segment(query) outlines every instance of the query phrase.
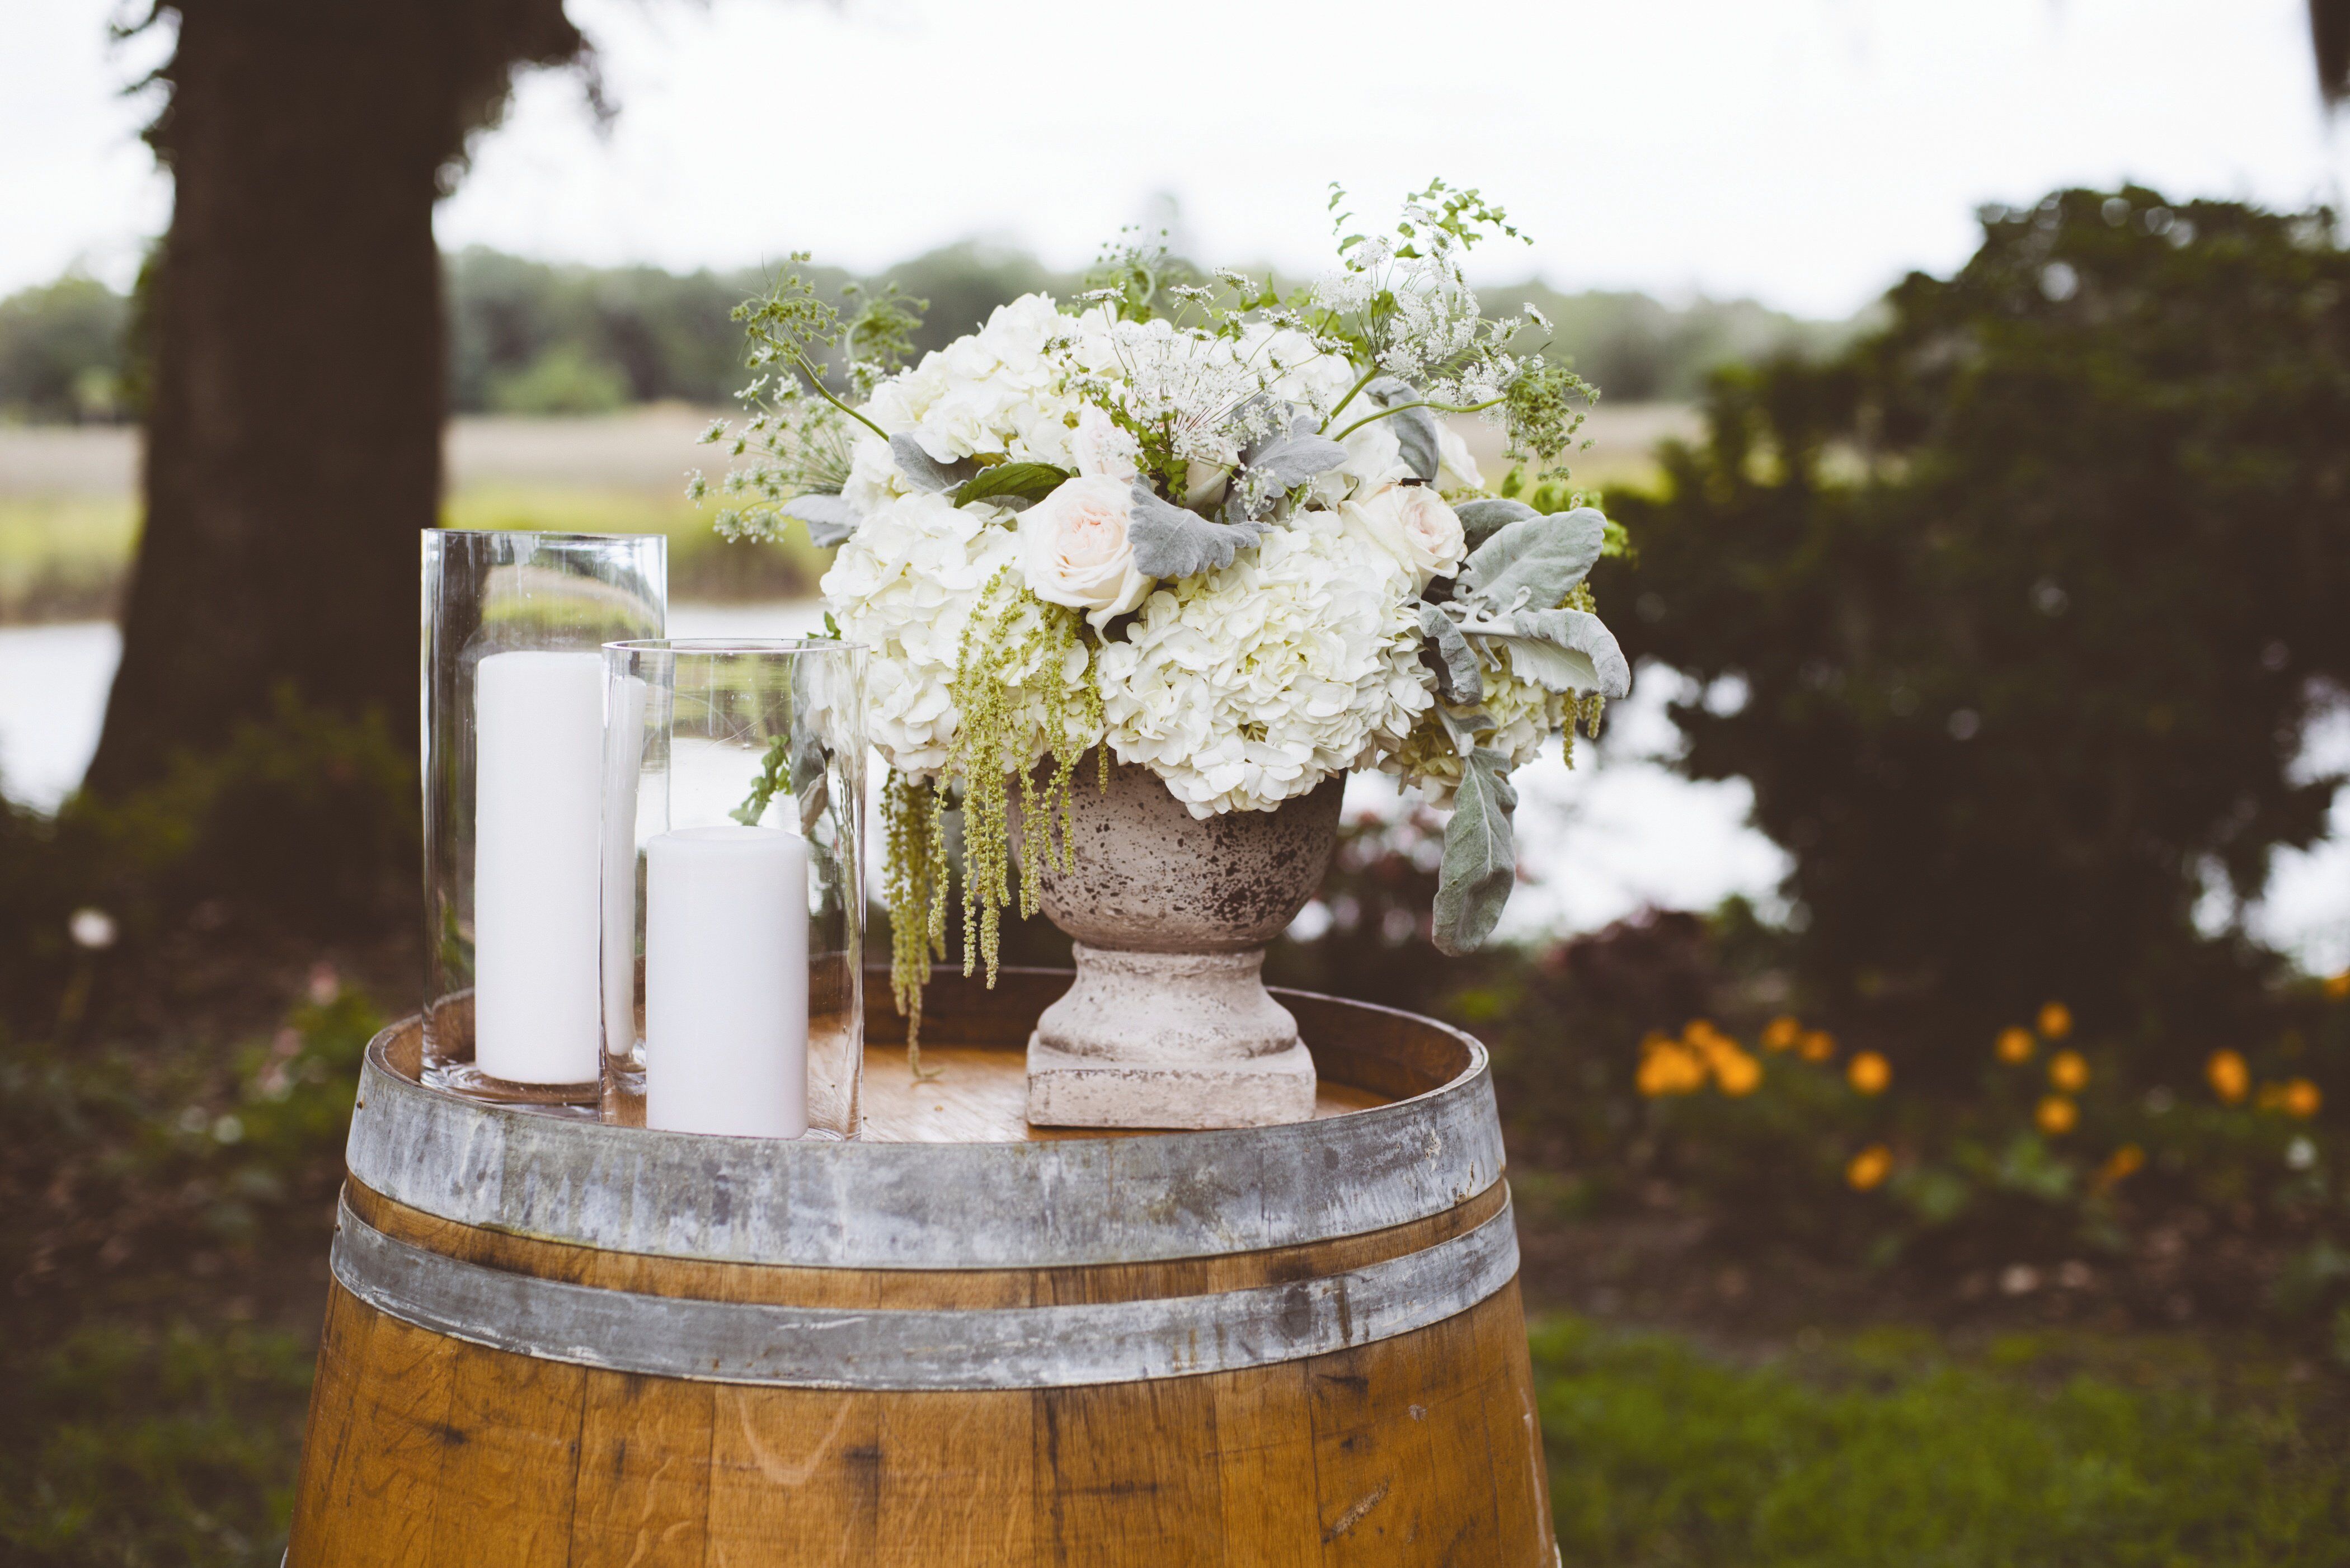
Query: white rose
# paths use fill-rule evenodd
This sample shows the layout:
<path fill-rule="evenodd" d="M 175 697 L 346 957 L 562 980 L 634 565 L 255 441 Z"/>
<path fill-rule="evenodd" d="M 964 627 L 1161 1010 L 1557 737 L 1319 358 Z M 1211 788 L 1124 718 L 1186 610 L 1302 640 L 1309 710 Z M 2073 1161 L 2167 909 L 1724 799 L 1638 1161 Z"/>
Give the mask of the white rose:
<path fill-rule="evenodd" d="M 1078 474 L 1090 478 L 1107 478 L 1130 483 L 1137 476 L 1139 448 L 1133 435 L 1118 426 L 1107 412 L 1089 404 L 1079 411 L 1071 444 Z"/>
<path fill-rule="evenodd" d="M 1456 514 L 1430 486 L 1393 483 L 1383 485 L 1343 504 L 1339 514 L 1346 532 L 1386 555 L 1412 576 L 1416 587 L 1424 589 L 1432 577 L 1451 576 L 1458 570 L 1465 551 L 1464 530 Z"/>
<path fill-rule="evenodd" d="M 1437 478 L 1438 488 L 1448 491 L 1482 490 L 1482 481 L 1479 469 L 1464 438 L 1447 421 L 1439 421 L 1440 470 Z"/>
<path fill-rule="evenodd" d="M 1232 469 L 1230 463 L 1221 464 L 1194 458 L 1187 462 L 1185 504 L 1191 506 L 1221 504 L 1224 498 L 1226 486 Z"/>
<path fill-rule="evenodd" d="M 1154 580 L 1137 570 L 1128 531 L 1132 506 L 1131 483 L 1104 476 L 1087 476 L 1067 481 L 1022 514 L 1018 525 L 1022 567 L 1029 588 L 1046 602 L 1080 608 L 1097 630 L 1114 617 L 1133 609 L 1149 592 Z"/>

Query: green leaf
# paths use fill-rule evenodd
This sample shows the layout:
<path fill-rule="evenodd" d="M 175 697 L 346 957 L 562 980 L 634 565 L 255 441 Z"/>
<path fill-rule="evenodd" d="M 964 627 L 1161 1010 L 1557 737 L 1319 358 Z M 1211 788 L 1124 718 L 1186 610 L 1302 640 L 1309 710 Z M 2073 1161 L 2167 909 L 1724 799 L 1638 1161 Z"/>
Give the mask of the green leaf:
<path fill-rule="evenodd" d="M 1041 500 L 1075 475 L 1058 466 L 1038 462 L 1007 462 L 985 469 L 962 483 L 953 493 L 954 504 L 960 505 L 989 501 L 1020 510 Z"/>
<path fill-rule="evenodd" d="M 1521 609 L 1499 618 L 1471 618 L 1461 628 L 1468 637 L 1507 650 L 1513 673 L 1555 692 L 1596 692 L 1612 700 L 1627 695 L 1631 680 L 1628 662 L 1612 633 L 1596 616 L 1583 611 L 1561 608 L 1546 610 Z"/>
<path fill-rule="evenodd" d="M 1522 502 L 1505 498 L 1491 497 L 1466 501 L 1455 506 L 1454 511 L 1462 524 L 1466 547 L 1472 551 L 1495 533 L 1510 523 L 1544 515 L 1534 508 Z"/>
<path fill-rule="evenodd" d="M 808 493 L 788 499 L 778 508 L 784 515 L 798 519 L 806 524 L 812 543 L 822 548 L 844 543 L 855 531 L 860 518 L 853 507 L 839 494 Z"/>
<path fill-rule="evenodd" d="M 1423 603 L 1419 607 L 1419 623 L 1423 634 L 1422 657 L 1435 671 L 1439 694 L 1449 703 L 1475 703 L 1482 700 L 1483 685 L 1475 653 L 1452 618 L 1438 605 Z"/>
<path fill-rule="evenodd" d="M 1526 606 L 1544 610 L 1560 604 L 1598 560 L 1606 535 L 1606 519 L 1596 508 L 1585 507 L 1561 514 L 1539 514 L 1505 524 L 1470 556 L 1461 571 L 1456 598 L 1479 601 L 1486 613 L 1502 615 Z"/>
<path fill-rule="evenodd" d="M 1212 522 L 1161 498 L 1139 479 L 1134 483 L 1129 534 L 1137 569 L 1149 576 L 1161 579 L 1186 577 L 1211 568 L 1229 566 L 1240 549 L 1253 545 L 1271 524 L 1257 521 Z"/>
<path fill-rule="evenodd" d="M 1434 483 L 1440 462 L 1439 427 L 1434 411 L 1424 406 L 1404 406 L 1388 421 L 1398 439 L 1403 459 L 1422 482 Z M 1381 377 L 1365 385 L 1364 393 L 1383 408 L 1396 408 L 1399 405 L 1423 405 L 1422 393 L 1398 377 Z"/>
<path fill-rule="evenodd" d="M 932 458 L 914 436 L 905 431 L 889 436 L 889 445 L 899 468 L 917 489 L 931 493 L 942 493 L 952 489 L 983 472 L 975 460 L 966 458 L 944 464 Z"/>
<path fill-rule="evenodd" d="M 1463 756 L 1463 774 L 1445 833 L 1440 883 L 1434 903 L 1433 940 L 1440 951 L 1456 957 L 1484 942 L 1495 927 L 1514 885 L 1514 854 L 1512 815 L 1517 803 L 1506 757 L 1498 751 L 1478 747 Z"/>
<path fill-rule="evenodd" d="M 1274 434 L 1251 446 L 1243 455 L 1242 467 L 1269 475 L 1274 492 L 1285 493 L 1344 463 L 1348 453 L 1341 443 L 1317 432 L 1315 420 L 1309 414 L 1294 419 L 1287 432 Z"/>

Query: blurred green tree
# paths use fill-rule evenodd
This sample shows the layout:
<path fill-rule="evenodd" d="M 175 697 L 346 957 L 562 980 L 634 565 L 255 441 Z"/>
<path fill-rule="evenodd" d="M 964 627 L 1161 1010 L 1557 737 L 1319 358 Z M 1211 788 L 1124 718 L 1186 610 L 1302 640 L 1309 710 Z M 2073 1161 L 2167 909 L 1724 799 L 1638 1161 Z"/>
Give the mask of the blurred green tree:
<path fill-rule="evenodd" d="M 58 422 L 115 419 L 122 409 L 122 346 L 128 314 L 127 302 L 99 280 L 70 272 L 52 284 L 24 290 L 0 302 L 0 419 Z"/>
<path fill-rule="evenodd" d="M 2343 699 L 2350 657 L 2350 265 L 2327 213 L 2280 216 L 2222 202 L 2173 204 L 2137 188 L 2060 192 L 2028 210 L 1989 213 L 1981 251 L 1950 280 L 1913 275 L 1889 295 L 1891 324 L 1832 360 L 1725 372 L 1713 383 L 1704 442 L 1668 450 L 1663 491 L 1617 504 L 1641 553 L 1601 594 L 1635 609 L 1627 642 L 1705 683 L 1700 697 L 1676 706 L 1691 776 L 1752 780 L 1759 825 L 1794 854 L 1800 961 L 1816 999 L 1914 1040 L 1965 1040 L 1969 1063 L 1992 1027 L 2061 996 L 2094 1023 L 2189 1053 L 2230 1040 L 2272 960 L 2233 926 L 2208 936 L 2196 917 L 2261 890 L 2274 850 L 2319 838 L 2340 776 L 2314 776 L 2296 761 L 2312 716 Z"/>

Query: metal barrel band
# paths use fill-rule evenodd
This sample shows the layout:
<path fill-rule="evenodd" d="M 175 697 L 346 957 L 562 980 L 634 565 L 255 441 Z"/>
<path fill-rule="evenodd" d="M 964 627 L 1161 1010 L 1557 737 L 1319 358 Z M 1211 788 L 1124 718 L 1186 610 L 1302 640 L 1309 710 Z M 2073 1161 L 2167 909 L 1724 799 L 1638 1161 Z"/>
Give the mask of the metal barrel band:
<path fill-rule="evenodd" d="M 834 1389 L 983 1390 L 1108 1384 L 1236 1370 L 1305 1358 L 1410 1333 L 1466 1311 L 1507 1286 L 1519 1267 L 1512 1210 L 1508 1204 L 1477 1228 L 1419 1251 L 1323 1278 L 1196 1295 L 1116 1303 L 969 1310 L 848 1310 L 722 1302 L 608 1291 L 484 1267 L 414 1247 L 375 1230 L 344 1204 L 330 1259 L 335 1278 L 359 1302 L 432 1333 L 537 1358 L 641 1375 L 727 1383 Z"/>
<path fill-rule="evenodd" d="M 1301 1244 L 1377 1231 L 1443 1213 L 1500 1180 L 1504 1160 L 1486 1054 L 1470 1036 L 1428 1023 L 1460 1043 L 1469 1067 L 1443 1086 L 1410 1098 L 1322 1120 L 1261 1128 L 1007 1144 L 715 1139 L 557 1119 L 466 1099 L 416 1083 L 390 1066 L 384 1033 L 369 1048 L 347 1152 L 350 1175 L 376 1192 L 441 1219 L 608 1251 L 709 1261 L 860 1269 L 950 1269 L 1067 1266 L 1161 1261 Z"/>

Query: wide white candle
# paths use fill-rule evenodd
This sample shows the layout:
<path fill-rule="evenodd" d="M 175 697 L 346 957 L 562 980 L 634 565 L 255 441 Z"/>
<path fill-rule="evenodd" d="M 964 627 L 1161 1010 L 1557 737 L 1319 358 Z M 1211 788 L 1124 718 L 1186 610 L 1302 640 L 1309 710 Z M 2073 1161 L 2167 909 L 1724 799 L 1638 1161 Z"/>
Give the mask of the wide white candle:
<path fill-rule="evenodd" d="M 728 825 L 676 830 L 651 837 L 646 844 L 645 1006 L 646 1126 L 657 1129 L 767 1137 L 798 1137 L 806 1131 L 808 855 L 805 839 L 783 830 Z"/>
<path fill-rule="evenodd" d="M 597 1079 L 599 1068 L 598 899 L 605 674 L 597 652 L 519 651 L 490 655 L 477 666 L 474 931 L 474 1033 L 476 1066 L 490 1076 L 523 1084 L 578 1084 Z"/>

